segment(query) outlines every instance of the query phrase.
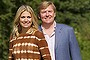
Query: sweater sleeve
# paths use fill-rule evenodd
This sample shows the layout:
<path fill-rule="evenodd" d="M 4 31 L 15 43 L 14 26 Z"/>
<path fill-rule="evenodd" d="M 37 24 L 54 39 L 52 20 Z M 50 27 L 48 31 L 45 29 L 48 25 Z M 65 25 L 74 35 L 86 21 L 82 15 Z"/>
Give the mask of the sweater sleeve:
<path fill-rule="evenodd" d="M 12 40 L 14 39 L 10 38 L 9 45 L 9 53 L 8 60 L 13 60 L 12 53 L 13 49 L 11 48 L 13 47 Z"/>
<path fill-rule="evenodd" d="M 51 60 L 50 51 L 49 53 L 48 45 L 42 32 L 38 31 L 35 33 L 35 34 L 37 38 L 38 42 L 39 49 L 42 57 L 43 59 L 44 60 Z"/>

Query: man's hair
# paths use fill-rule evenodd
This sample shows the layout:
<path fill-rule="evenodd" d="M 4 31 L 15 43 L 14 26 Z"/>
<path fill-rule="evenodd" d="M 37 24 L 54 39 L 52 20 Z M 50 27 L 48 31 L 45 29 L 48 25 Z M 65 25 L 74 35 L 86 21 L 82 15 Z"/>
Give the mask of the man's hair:
<path fill-rule="evenodd" d="M 49 5 L 52 5 L 54 12 L 56 12 L 56 8 L 53 2 L 49 1 L 43 1 L 39 6 L 38 8 L 39 12 L 38 12 L 39 14 L 42 9 L 46 9 Z"/>

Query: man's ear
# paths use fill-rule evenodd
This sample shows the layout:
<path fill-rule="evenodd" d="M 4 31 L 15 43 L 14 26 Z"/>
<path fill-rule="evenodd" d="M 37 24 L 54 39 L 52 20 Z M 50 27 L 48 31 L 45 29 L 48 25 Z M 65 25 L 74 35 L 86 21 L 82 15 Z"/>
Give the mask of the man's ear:
<path fill-rule="evenodd" d="M 40 19 L 40 16 L 38 14 L 38 19 Z"/>
<path fill-rule="evenodd" d="M 56 13 L 54 13 L 54 17 L 56 17 Z"/>

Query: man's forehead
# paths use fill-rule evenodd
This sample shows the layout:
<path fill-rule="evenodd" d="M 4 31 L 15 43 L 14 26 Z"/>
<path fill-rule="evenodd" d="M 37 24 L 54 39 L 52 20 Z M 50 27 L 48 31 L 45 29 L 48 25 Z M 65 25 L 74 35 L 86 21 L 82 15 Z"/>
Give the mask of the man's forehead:
<path fill-rule="evenodd" d="M 52 6 L 51 5 L 47 7 L 40 10 L 41 11 L 50 10 L 54 10 Z"/>

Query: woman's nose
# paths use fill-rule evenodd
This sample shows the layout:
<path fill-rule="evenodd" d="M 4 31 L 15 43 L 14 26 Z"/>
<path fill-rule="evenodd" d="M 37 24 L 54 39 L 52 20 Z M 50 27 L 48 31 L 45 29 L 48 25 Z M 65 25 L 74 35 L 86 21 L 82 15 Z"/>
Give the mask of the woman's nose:
<path fill-rule="evenodd" d="M 28 21 L 28 18 L 26 16 L 24 20 L 27 21 Z"/>

